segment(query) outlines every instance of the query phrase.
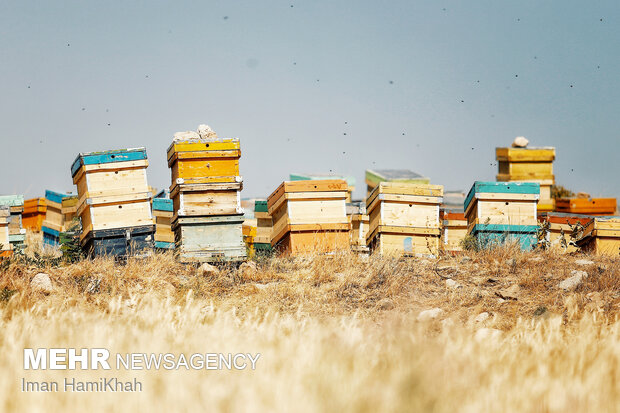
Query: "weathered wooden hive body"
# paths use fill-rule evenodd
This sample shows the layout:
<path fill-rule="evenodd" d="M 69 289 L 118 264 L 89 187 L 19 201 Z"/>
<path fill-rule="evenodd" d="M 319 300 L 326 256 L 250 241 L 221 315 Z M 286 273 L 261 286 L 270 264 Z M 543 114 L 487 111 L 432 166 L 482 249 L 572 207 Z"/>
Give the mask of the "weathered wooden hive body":
<path fill-rule="evenodd" d="M 576 243 L 586 251 L 599 255 L 603 255 L 620 258 L 620 217 L 615 216 L 611 217 L 594 217 L 586 224 L 583 236 Z"/>
<path fill-rule="evenodd" d="M 45 196 L 45 200 L 47 208 L 45 219 L 42 224 L 43 242 L 48 245 L 54 246 L 59 244 L 60 240 L 60 233 L 67 230 L 72 218 L 75 214 L 77 199 L 75 195 L 46 190 Z M 73 208 L 73 215 L 69 212 Z"/>
<path fill-rule="evenodd" d="M 10 215 L 10 210 L 8 206 L 4 205 L 0 205 L 0 257 L 9 257 L 12 253 L 12 246 L 9 239 L 9 228 L 8 230 Z"/>
<path fill-rule="evenodd" d="M 351 203 L 352 194 L 355 189 L 356 181 L 355 177 L 342 175 L 331 173 L 303 174 L 297 173 L 293 173 L 289 175 L 290 181 L 315 180 L 344 180 L 347 182 L 348 186 L 346 201 L 347 203 Z"/>
<path fill-rule="evenodd" d="M 174 213 L 173 202 L 169 197 L 168 191 L 164 190 L 156 195 L 152 202 L 152 209 L 155 225 L 154 245 L 157 249 L 166 250 L 174 249 L 175 245 L 174 234 L 172 230 L 172 222 Z"/>
<path fill-rule="evenodd" d="M 530 249 L 536 245 L 537 239 L 537 204 L 539 196 L 539 184 L 522 182 L 478 182 L 474 183 L 465 201 L 465 216 L 468 222 L 468 233 L 476 237 L 481 246 L 485 247 L 503 243 L 507 241 L 518 241 L 522 249 Z"/>
<path fill-rule="evenodd" d="M 242 226 L 244 219 L 240 196 L 242 188 L 242 179 L 239 174 L 240 144 L 239 139 L 189 139 L 173 141 L 167 152 L 168 164 L 171 170 L 172 183 L 170 189 L 170 196 L 173 202 L 174 215 L 172 225 L 175 236 L 175 247 L 182 262 L 204 262 L 243 261 L 248 258 L 243 238 Z"/>
<path fill-rule="evenodd" d="M 350 226 L 346 214 L 346 199 L 348 186 L 345 180 L 307 180 L 303 181 L 285 181 L 268 198 L 268 210 L 273 222 L 271 245 L 278 250 L 291 255 L 314 253 L 322 253 L 350 249 Z"/>
<path fill-rule="evenodd" d="M 584 197 L 582 198 L 565 198 L 556 200 L 556 211 L 559 212 L 597 216 L 604 216 L 606 215 L 611 216 L 616 213 L 617 203 L 616 198 L 598 198 Z"/>
<path fill-rule="evenodd" d="M 538 219 L 542 226 L 547 229 L 545 234 L 546 240 L 549 244 L 550 248 L 560 250 L 566 252 L 574 252 L 579 249 L 574 245 L 571 245 L 571 241 L 576 241 L 582 237 L 586 225 L 591 221 L 592 217 L 587 215 L 560 213 L 554 212 L 543 213 L 538 215 Z"/>
<path fill-rule="evenodd" d="M 91 256 L 108 255 L 119 257 L 130 255 L 149 253 L 153 247 L 154 228 L 150 202 L 152 195 L 149 189 L 146 172 L 148 164 L 146 149 L 137 148 L 79 154 L 71 168 L 74 183 L 77 187 L 78 195 L 78 204 L 77 211 L 82 223 L 82 233 L 80 239 L 83 250 Z"/>
<path fill-rule="evenodd" d="M 35 232 L 40 232 L 44 219 L 45 219 L 47 207 L 45 198 L 33 198 L 24 201 L 24 211 L 22 215 L 22 226 L 26 229 Z"/>
<path fill-rule="evenodd" d="M 0 206 L 4 206 L 9 208 L 8 228 L 9 232 L 9 242 L 14 247 L 20 247 L 24 245 L 26 236 L 26 231 L 22 226 L 22 215 L 24 208 L 24 195 L 6 195 L 4 196 L 0 196 Z"/>
<path fill-rule="evenodd" d="M 440 222 L 442 223 L 441 244 L 441 250 L 450 253 L 459 252 L 463 250 L 462 243 L 468 232 L 468 223 L 463 211 L 445 210 L 441 209 L 440 212 Z"/>
<path fill-rule="evenodd" d="M 430 179 L 410 170 L 390 169 L 372 170 L 368 169 L 365 174 L 365 181 L 367 185 L 367 190 L 366 197 L 369 197 L 371 192 L 382 182 L 389 182 L 411 184 L 430 184 Z"/>
<path fill-rule="evenodd" d="M 272 235 L 272 228 L 273 226 L 272 219 L 269 213 L 267 201 L 265 200 L 256 200 L 254 208 L 254 214 L 256 221 L 256 235 L 254 238 L 254 246 L 255 252 L 268 252 L 272 251 L 271 241 Z"/>
<path fill-rule="evenodd" d="M 366 239 L 368 234 L 369 226 L 369 216 L 366 214 L 358 213 L 354 213 L 349 216 L 351 221 L 351 249 L 355 252 L 364 254 L 369 252 L 369 249 L 366 244 Z"/>
<path fill-rule="evenodd" d="M 537 209 L 541 212 L 554 211 L 554 201 L 551 196 L 551 188 L 555 181 L 553 170 L 553 162 L 555 158 L 555 148 L 551 147 L 533 148 L 498 147 L 496 150 L 496 159 L 498 162 L 498 170 L 497 181 L 506 182 L 525 182 L 538 183 L 540 187 L 540 197 Z"/>
<path fill-rule="evenodd" d="M 437 255 L 439 251 L 440 223 L 439 218 L 439 206 L 442 202 L 443 186 L 439 185 L 417 184 L 390 182 L 381 182 L 371 193 L 366 202 L 366 208 L 369 219 L 369 227 L 367 239 L 367 244 L 373 252 L 389 255 Z"/>

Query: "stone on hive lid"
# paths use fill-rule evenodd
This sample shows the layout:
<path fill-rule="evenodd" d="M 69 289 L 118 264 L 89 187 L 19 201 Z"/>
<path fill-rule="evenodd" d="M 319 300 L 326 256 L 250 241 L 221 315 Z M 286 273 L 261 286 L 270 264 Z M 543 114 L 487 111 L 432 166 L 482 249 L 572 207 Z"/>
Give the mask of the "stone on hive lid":
<path fill-rule="evenodd" d="M 200 135 L 196 132 L 192 131 L 185 131 L 181 132 L 175 132 L 173 140 L 174 142 L 192 140 L 198 140 L 200 139 Z"/>
<path fill-rule="evenodd" d="M 529 140 L 524 137 L 520 136 L 521 137 L 516 137 L 512 144 L 513 147 L 521 148 L 525 148 L 529 144 Z"/>
<path fill-rule="evenodd" d="M 217 139 L 217 135 L 213 129 L 209 126 L 205 124 L 201 124 L 200 126 L 199 124 L 197 131 L 201 139 L 204 139 L 213 140 Z"/>

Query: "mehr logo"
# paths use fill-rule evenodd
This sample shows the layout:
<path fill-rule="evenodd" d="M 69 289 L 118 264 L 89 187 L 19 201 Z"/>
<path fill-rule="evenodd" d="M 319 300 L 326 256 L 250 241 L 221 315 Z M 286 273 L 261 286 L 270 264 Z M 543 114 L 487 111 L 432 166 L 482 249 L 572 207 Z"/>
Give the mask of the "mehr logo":
<path fill-rule="evenodd" d="M 51 370 L 76 370 L 76 363 L 80 363 L 80 369 L 85 370 L 91 369 L 94 370 L 101 368 L 105 370 L 111 370 L 108 361 L 110 354 L 108 350 L 103 348 L 81 349 L 79 355 L 75 348 L 65 349 L 60 348 L 40 349 L 34 350 L 27 347 L 24 351 L 24 370 L 45 370 L 49 368 Z"/>

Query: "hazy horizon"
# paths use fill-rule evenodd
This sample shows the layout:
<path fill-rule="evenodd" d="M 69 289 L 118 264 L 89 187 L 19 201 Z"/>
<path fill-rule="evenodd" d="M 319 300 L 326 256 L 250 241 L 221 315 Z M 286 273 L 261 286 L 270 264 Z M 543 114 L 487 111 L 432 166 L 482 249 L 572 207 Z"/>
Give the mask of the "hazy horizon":
<path fill-rule="evenodd" d="M 205 122 L 221 136 L 241 139 L 244 198 L 266 197 L 291 173 L 326 173 L 331 171 L 356 177 L 356 199 L 365 194 L 365 169 L 410 169 L 451 190 L 468 191 L 475 180 L 495 181 L 495 146 L 509 146 L 516 136 L 526 136 L 532 146 L 555 146 L 555 182 L 577 192 L 587 192 L 594 196 L 620 197 L 620 163 L 616 158 L 620 147 L 618 107 L 620 95 L 620 9 L 616 2 L 523 1 L 513 5 L 489 1 L 459 2 L 349 2 L 248 1 L 170 2 L 6 2 L 0 5 L 0 40 L 3 62 L 0 68 L 3 96 L 1 107 L 0 194 L 23 194 L 27 197 L 43 196 L 45 189 L 75 191 L 69 169 L 77 153 L 144 146 L 149 156 L 148 183 L 162 190 L 171 184 L 165 154 L 175 132 L 195 129 Z"/>

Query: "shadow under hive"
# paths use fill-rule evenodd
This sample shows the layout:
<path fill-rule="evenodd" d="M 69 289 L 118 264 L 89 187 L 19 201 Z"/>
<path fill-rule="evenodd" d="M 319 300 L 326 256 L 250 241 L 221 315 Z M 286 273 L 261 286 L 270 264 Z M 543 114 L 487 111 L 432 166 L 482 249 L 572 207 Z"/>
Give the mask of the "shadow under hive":
<path fill-rule="evenodd" d="M 82 153 L 78 155 L 71 169 L 74 183 L 78 191 L 78 204 L 77 211 L 82 223 L 82 233 L 80 237 L 80 243 L 85 253 L 91 256 L 108 255 L 118 257 L 147 254 L 152 251 L 154 230 L 150 201 L 152 195 L 149 189 L 146 172 L 148 164 L 145 148 L 124 149 L 101 152 Z"/>
<path fill-rule="evenodd" d="M 367 238 L 367 243 L 371 251 L 386 255 L 437 255 L 439 251 L 440 223 L 439 218 L 439 206 L 442 202 L 443 186 L 439 185 L 418 184 L 389 182 L 381 182 L 372 192 L 366 201 L 366 209 L 369 216 L 369 230 Z"/>
<path fill-rule="evenodd" d="M 465 201 L 465 214 L 468 224 L 468 233 L 474 236 L 482 248 L 516 240 L 524 251 L 533 248 L 537 242 L 537 204 L 539 197 L 539 183 L 511 182 L 484 182 L 476 181 L 472 187 Z"/>
<path fill-rule="evenodd" d="M 192 140 L 175 140 L 167 150 L 168 165 L 171 170 L 172 183 L 170 189 L 174 212 L 172 226 L 175 238 L 175 247 L 181 262 L 238 262 L 247 260 L 247 252 L 243 239 L 242 224 L 244 220 L 240 197 L 242 186 L 242 179 L 239 174 L 240 144 L 239 139 L 190 139 Z"/>

